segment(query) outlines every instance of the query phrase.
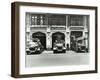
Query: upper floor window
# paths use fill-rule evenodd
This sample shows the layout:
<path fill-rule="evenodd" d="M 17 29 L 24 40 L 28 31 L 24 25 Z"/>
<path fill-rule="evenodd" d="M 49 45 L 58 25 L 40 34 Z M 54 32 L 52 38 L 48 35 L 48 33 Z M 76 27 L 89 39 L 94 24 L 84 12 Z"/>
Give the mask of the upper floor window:
<path fill-rule="evenodd" d="M 68 22 L 69 26 L 83 26 L 84 25 L 83 16 L 79 15 L 70 15 L 68 19 Z"/>
<path fill-rule="evenodd" d="M 31 15 L 31 25 L 45 25 L 45 15 L 33 15 L 35 14 Z"/>
<path fill-rule="evenodd" d="M 66 16 L 64 15 L 52 15 L 48 17 L 48 24 L 51 25 L 60 25 L 65 26 L 66 24 Z"/>

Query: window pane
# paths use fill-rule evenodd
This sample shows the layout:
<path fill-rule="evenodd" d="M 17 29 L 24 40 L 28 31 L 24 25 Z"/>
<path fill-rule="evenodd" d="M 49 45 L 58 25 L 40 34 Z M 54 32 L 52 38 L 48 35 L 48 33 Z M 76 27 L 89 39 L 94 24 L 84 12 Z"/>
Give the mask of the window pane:
<path fill-rule="evenodd" d="M 48 24 L 51 25 L 61 25 L 65 26 L 66 24 L 66 16 L 64 15 L 53 15 L 49 16 L 48 20 Z"/>
<path fill-rule="evenodd" d="M 33 15 L 35 14 L 31 15 L 31 25 L 45 25 L 45 16 L 43 15 Z"/>
<path fill-rule="evenodd" d="M 69 26 L 83 26 L 83 16 L 77 15 L 70 15 L 69 18 Z"/>

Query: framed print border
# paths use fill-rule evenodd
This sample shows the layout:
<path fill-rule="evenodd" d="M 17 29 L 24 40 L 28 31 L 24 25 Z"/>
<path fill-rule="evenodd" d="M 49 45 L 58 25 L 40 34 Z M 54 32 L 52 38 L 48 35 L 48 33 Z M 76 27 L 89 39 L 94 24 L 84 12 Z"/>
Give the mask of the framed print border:
<path fill-rule="evenodd" d="M 97 73 L 97 65 L 98 67 L 97 62 L 98 64 L 97 60 L 98 56 L 97 53 L 98 49 L 97 45 L 98 43 L 97 44 L 98 40 L 98 39 L 97 35 L 98 37 L 97 30 L 98 30 L 97 25 L 98 24 L 97 17 L 98 13 L 97 15 L 97 7 L 95 6 L 87 6 L 75 5 L 71 5 L 55 4 L 51 4 L 41 3 L 37 3 L 21 2 L 13 2 L 11 5 L 11 76 L 17 78 L 29 77 L 33 77 L 48 76 L 62 75 L 66 75 L 79 74 L 93 73 Z M 20 62 L 19 64 L 20 60 L 20 6 L 32 6 L 30 7 L 34 6 L 39 7 L 56 8 L 62 8 L 67 9 L 65 8 L 74 9 L 78 9 L 87 10 L 91 10 L 95 11 L 95 34 L 94 32 L 95 36 L 95 70 L 78 71 L 64 72 L 58 72 L 44 73 L 28 74 L 20 74 Z"/>

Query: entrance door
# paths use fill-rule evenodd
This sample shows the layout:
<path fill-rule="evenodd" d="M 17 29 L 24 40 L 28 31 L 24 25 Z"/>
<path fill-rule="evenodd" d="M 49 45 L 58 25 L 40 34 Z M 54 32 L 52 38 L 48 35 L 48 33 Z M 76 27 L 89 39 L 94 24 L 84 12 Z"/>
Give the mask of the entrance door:
<path fill-rule="evenodd" d="M 34 33 L 32 34 L 32 38 L 38 38 L 43 46 L 44 46 L 44 49 L 46 49 L 46 37 L 45 33 L 39 32 Z"/>
<path fill-rule="evenodd" d="M 71 50 L 75 51 L 76 49 L 76 38 L 81 37 L 82 37 L 83 33 L 82 31 L 71 31 L 70 40 L 70 46 Z"/>
<path fill-rule="evenodd" d="M 64 40 L 65 42 L 65 37 L 64 33 L 58 32 L 54 33 L 52 35 L 52 48 L 53 48 L 55 40 Z"/>

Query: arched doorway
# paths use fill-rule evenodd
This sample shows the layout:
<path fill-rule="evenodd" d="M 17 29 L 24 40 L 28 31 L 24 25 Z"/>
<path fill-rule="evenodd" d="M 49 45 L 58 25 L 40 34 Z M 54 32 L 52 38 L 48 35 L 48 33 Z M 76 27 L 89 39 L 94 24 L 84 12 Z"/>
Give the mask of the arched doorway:
<path fill-rule="evenodd" d="M 70 49 L 74 51 L 76 50 L 76 38 L 82 37 L 83 36 L 83 32 L 81 31 L 71 31 L 70 40 Z"/>
<path fill-rule="evenodd" d="M 64 40 L 65 42 L 65 34 L 60 32 L 56 32 L 52 34 L 52 48 L 53 48 L 55 40 Z"/>
<path fill-rule="evenodd" d="M 32 34 L 32 38 L 38 38 L 43 46 L 44 46 L 44 49 L 46 49 L 46 34 L 41 32 L 37 32 Z"/>

